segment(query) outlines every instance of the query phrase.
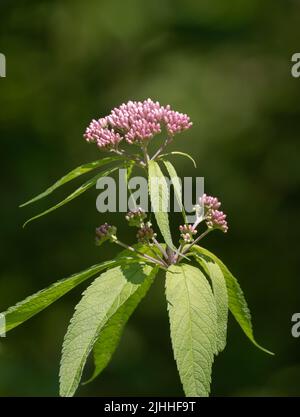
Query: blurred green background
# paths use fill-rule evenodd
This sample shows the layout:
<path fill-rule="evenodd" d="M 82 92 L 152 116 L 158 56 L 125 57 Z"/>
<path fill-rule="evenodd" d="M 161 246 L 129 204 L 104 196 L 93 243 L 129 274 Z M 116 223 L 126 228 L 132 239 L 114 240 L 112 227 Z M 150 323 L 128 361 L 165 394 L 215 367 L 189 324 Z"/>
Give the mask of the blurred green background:
<path fill-rule="evenodd" d="M 88 1 L 48 0 L 0 1 L 0 51 L 7 57 L 7 78 L 0 80 L 0 124 L 2 181 L 1 190 L 1 246 L 0 311 L 56 280 L 114 255 L 116 249 L 108 244 L 103 251 L 94 246 L 94 227 L 108 219 L 117 224 L 122 238 L 132 242 L 124 218 L 117 214 L 106 216 L 98 214 L 94 205 L 98 190 L 93 190 L 61 209 L 22 230 L 24 220 L 55 202 L 80 183 L 72 184 L 39 204 L 20 210 L 18 205 L 39 192 L 70 169 L 82 163 L 97 159 L 100 151 L 84 142 L 82 134 L 90 119 L 107 114 L 111 108 L 131 99 L 152 98 L 190 115 L 194 125 L 192 129 L 177 137 L 171 148 L 190 152 L 198 162 L 198 170 L 194 170 L 187 160 L 178 158 L 175 163 L 181 175 L 204 176 L 207 193 L 219 196 L 228 215 L 230 230 L 228 234 L 215 233 L 206 239 L 205 245 L 223 259 L 239 279 L 248 300 L 258 341 L 277 354 L 272 358 L 253 347 L 230 316 L 227 349 L 214 361 L 212 395 L 236 396 L 247 395 L 300 395 L 300 339 L 291 337 L 291 315 L 300 311 L 299 250 L 299 221 L 300 149 L 299 144 L 300 80 L 291 77 L 291 55 L 300 51 L 300 1 L 242 0 L 191 1 L 167 0 Z M 169 338 L 163 280 L 159 278 L 130 320 L 113 361 L 95 382 L 78 390 L 80 396 L 131 395 L 182 395 Z M 54 396 L 58 394 L 58 372 L 61 346 L 68 322 L 86 284 L 74 291 L 0 341 L 0 396 Z M 86 374 L 92 371 L 89 364 Z"/>

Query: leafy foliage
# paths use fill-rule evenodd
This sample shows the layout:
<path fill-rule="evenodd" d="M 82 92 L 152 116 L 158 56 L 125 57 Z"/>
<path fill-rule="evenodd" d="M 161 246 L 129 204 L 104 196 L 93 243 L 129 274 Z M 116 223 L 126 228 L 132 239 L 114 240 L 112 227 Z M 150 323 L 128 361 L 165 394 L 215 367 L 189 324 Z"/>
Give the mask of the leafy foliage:
<path fill-rule="evenodd" d="M 10 307 L 7 311 L 3 313 L 5 316 L 5 329 L 0 330 L 0 334 L 11 330 L 29 319 L 50 305 L 71 290 L 89 278 L 106 269 L 108 269 L 124 263 L 136 262 L 136 258 L 128 256 L 114 260 L 106 261 L 88 268 L 67 278 L 58 281 L 47 288 L 40 291 L 28 297 L 14 306 Z"/>
<path fill-rule="evenodd" d="M 119 240 L 116 226 L 105 223 L 96 228 L 96 243 L 99 247 L 105 242 L 115 243 L 125 249 L 113 260 L 98 264 L 70 277 L 57 282 L 51 286 L 27 298 L 5 312 L 6 329 L 0 329 L 0 333 L 14 328 L 42 310 L 83 281 L 102 272 L 85 291 L 75 310 L 64 339 L 60 370 L 60 396 L 74 396 L 79 384 L 88 356 L 93 351 L 95 369 L 87 383 L 100 374 L 107 365 L 116 349 L 127 321 L 149 289 L 159 269 L 166 271 L 165 284 L 173 351 L 183 388 L 186 396 L 208 396 L 210 391 L 211 373 L 214 356 L 224 349 L 226 344 L 228 313 L 228 307 L 250 340 L 261 349 L 270 353 L 258 345 L 254 338 L 249 310 L 242 291 L 237 281 L 222 262 L 214 255 L 196 244 L 210 231 L 217 229 L 227 232 L 228 226 L 225 214 L 219 210 L 221 203 L 218 198 L 204 195 L 199 201 L 204 205 L 203 217 L 197 213 L 195 224 L 189 226 L 183 205 L 181 183 L 175 168 L 166 157 L 176 155 L 187 157 L 196 166 L 194 159 L 188 154 L 181 152 L 162 153 L 173 138 L 174 134 L 190 128 L 192 124 L 188 116 L 170 109 L 148 99 L 143 102 L 128 102 L 106 118 L 92 121 L 86 131 L 84 138 L 97 144 L 100 149 L 113 152 L 117 155 L 77 167 L 23 206 L 40 200 L 71 180 L 95 169 L 114 162 L 118 163 L 92 177 L 62 201 L 28 220 L 24 225 L 55 210 L 71 201 L 96 184 L 98 180 L 125 166 L 125 183 L 128 189 L 128 182 L 135 166 L 145 169 L 148 173 L 149 194 L 157 225 L 164 239 L 160 243 L 149 217 L 139 206 L 131 210 L 125 215 L 129 225 L 137 228 L 136 238 L 140 244 L 131 246 Z M 180 236 L 178 249 L 174 246 L 169 224 L 170 198 L 169 182 L 163 174 L 159 162 L 163 162 L 172 183 L 177 203 L 182 212 L 184 224 L 179 226 Z M 148 153 L 148 142 L 160 129 L 160 123 L 165 126 L 167 137 L 151 159 Z M 121 142 L 141 147 L 139 153 L 127 153 Z M 191 260 L 185 255 L 189 252 L 200 265 L 195 267 L 185 263 Z M 207 229 L 200 235 L 196 228 L 203 220 Z M 140 141 L 144 134 L 146 141 Z"/>
<path fill-rule="evenodd" d="M 52 186 L 48 187 L 45 191 L 35 197 L 24 203 L 20 205 L 20 208 L 35 202 L 47 196 L 60 187 L 65 184 L 74 179 L 95 169 L 116 161 L 122 159 L 116 155 L 115 156 L 107 157 L 100 159 L 96 161 L 84 164 L 74 169 L 55 182 Z"/>
<path fill-rule="evenodd" d="M 163 159 L 168 156 L 173 155 L 178 156 L 176 155 L 186 157 L 188 159 L 193 163 L 194 168 L 198 167 L 197 166 L 196 163 L 194 159 L 190 154 L 183 152 L 178 151 L 174 151 L 172 152 L 160 155 L 159 159 Z"/>
<path fill-rule="evenodd" d="M 173 350 L 181 380 L 186 396 L 206 396 L 210 393 L 211 372 L 214 354 L 216 350 L 217 322 L 217 311 L 214 296 L 206 278 L 199 269 L 186 264 L 171 266 L 166 275 L 166 295 L 170 321 L 171 335 Z"/>
<path fill-rule="evenodd" d="M 82 298 L 76 307 L 75 312 L 65 337 L 62 354 L 60 374 L 60 392 L 61 396 L 72 396 L 77 388 L 79 383 L 86 360 L 101 332 L 109 321 L 125 303 L 129 300 L 145 281 L 153 278 L 149 276 L 153 269 L 149 266 L 141 265 L 137 263 L 133 265 L 121 266 L 111 269 L 97 278 L 93 282 L 84 293 Z"/>
<path fill-rule="evenodd" d="M 223 351 L 226 345 L 227 332 L 228 312 L 228 297 L 226 283 L 225 279 L 221 270 L 217 263 L 216 263 L 210 258 L 206 256 L 199 251 L 197 246 L 194 247 L 194 252 L 196 256 L 196 259 L 203 268 L 207 275 L 211 281 L 213 292 L 214 294 L 217 312 L 217 353 Z"/>
<path fill-rule="evenodd" d="M 95 176 L 87 181 L 67 197 L 63 200 L 54 206 L 35 216 L 26 221 L 23 226 L 24 227 L 29 223 L 53 211 L 66 204 L 80 195 L 96 184 L 98 180 L 102 177 L 108 176 L 121 167 L 121 165 L 118 166 L 113 168 L 107 169 L 107 170 L 100 173 Z"/>
<path fill-rule="evenodd" d="M 152 274 L 148 276 L 132 295 L 124 303 L 108 321 L 99 336 L 94 346 L 93 352 L 95 368 L 92 377 L 86 382 L 90 382 L 97 377 L 108 364 L 118 344 L 125 326 L 128 320 L 144 296 L 145 296 L 151 285 L 154 277 L 157 271 L 156 267 Z"/>
<path fill-rule="evenodd" d="M 226 282 L 227 291 L 228 295 L 228 302 L 229 308 L 231 312 L 235 318 L 246 335 L 254 345 L 266 353 L 273 355 L 273 353 L 259 345 L 256 341 L 253 334 L 253 330 L 251 316 L 249 309 L 242 290 L 237 280 L 231 273 L 221 260 L 215 255 L 206 249 L 196 245 L 193 249 L 209 258 L 219 266 L 222 272 Z"/>
<path fill-rule="evenodd" d="M 187 220 L 186 218 L 186 214 L 182 203 L 182 189 L 181 182 L 173 165 L 170 161 L 165 160 L 164 163 L 166 167 L 168 172 L 174 188 L 174 192 L 177 203 L 182 212 L 183 217 L 185 224 Z"/>
<path fill-rule="evenodd" d="M 167 183 L 163 174 L 157 162 L 153 161 L 150 161 L 148 166 L 149 168 L 149 174 L 148 178 L 149 186 L 149 190 L 151 202 L 155 215 L 156 220 L 160 230 L 164 238 L 166 243 L 170 248 L 175 249 L 172 239 L 169 224 L 168 215 L 169 193 L 169 189 Z"/>

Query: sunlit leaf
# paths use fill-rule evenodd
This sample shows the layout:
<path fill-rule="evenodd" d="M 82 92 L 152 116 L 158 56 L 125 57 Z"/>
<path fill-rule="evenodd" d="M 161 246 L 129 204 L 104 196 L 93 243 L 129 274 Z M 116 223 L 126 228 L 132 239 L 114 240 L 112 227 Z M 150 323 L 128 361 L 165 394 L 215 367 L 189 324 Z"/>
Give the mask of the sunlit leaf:
<path fill-rule="evenodd" d="M 29 223 L 36 219 L 41 217 L 61 207 L 76 198 L 83 193 L 96 184 L 98 180 L 102 177 L 108 176 L 121 167 L 121 165 L 116 167 L 108 169 L 107 170 L 100 173 L 90 179 L 78 188 L 76 190 L 63 200 L 54 206 L 35 216 L 26 221 L 23 226 L 24 227 Z"/>
<path fill-rule="evenodd" d="M 116 312 L 108 321 L 101 332 L 93 348 L 93 353 L 95 368 L 92 376 L 86 383 L 90 382 L 98 376 L 108 364 L 113 354 L 117 347 L 123 332 L 125 326 L 128 320 L 138 305 L 149 289 L 152 283 L 158 268 L 156 267 L 153 272 L 139 287 L 133 294 Z"/>
<path fill-rule="evenodd" d="M 226 344 L 227 333 L 228 311 L 228 297 L 226 283 L 225 279 L 221 270 L 217 263 L 210 258 L 199 251 L 199 247 L 195 245 L 193 249 L 196 259 L 203 268 L 207 275 L 211 281 L 214 295 L 216 303 L 217 313 L 217 352 L 221 352 L 225 348 Z"/>
<path fill-rule="evenodd" d="M 210 286 L 207 279 L 199 269 L 186 264 L 172 265 L 168 270 L 166 276 L 166 298 L 167 298 L 171 332 L 171 337 L 174 354 L 183 388 L 186 395 L 191 397 L 200 396 L 208 396 L 210 391 L 211 373 L 214 354 L 216 350 L 217 328 L 217 314 L 215 300 Z"/>
<path fill-rule="evenodd" d="M 176 250 L 173 244 L 169 224 L 168 214 L 169 196 L 169 188 L 165 178 L 157 162 L 153 161 L 150 161 L 148 166 L 149 170 L 148 182 L 149 184 L 149 191 L 151 203 L 155 216 L 158 226 L 164 238 L 167 245 L 172 249 Z"/>
<path fill-rule="evenodd" d="M 6 311 L 2 313 L 5 317 L 5 324 L 2 320 L 0 323 L 6 329 L 0 329 L 0 334 L 7 332 L 23 323 L 50 305 L 71 290 L 89 278 L 104 270 L 126 263 L 132 262 L 136 263 L 137 261 L 136 257 L 125 256 L 114 260 L 106 261 L 88 268 L 67 278 L 58 281 L 46 288 L 28 297 L 22 301 L 11 307 Z"/>
<path fill-rule="evenodd" d="M 195 168 L 197 167 L 196 163 L 192 156 L 187 153 L 178 151 L 172 151 L 172 152 L 164 154 L 161 154 L 158 159 L 163 159 L 171 155 L 175 155 L 183 156 L 189 159 L 193 164 Z"/>
<path fill-rule="evenodd" d="M 47 196 L 60 187 L 65 184 L 74 179 L 95 169 L 121 159 L 121 157 L 116 155 L 117 156 L 106 157 L 96 161 L 84 164 L 74 169 L 58 180 L 55 183 L 40 194 L 26 202 L 20 205 L 20 207 L 23 207 L 39 200 Z"/>
<path fill-rule="evenodd" d="M 140 287 L 146 279 L 153 279 L 150 275 L 153 270 L 151 266 L 141 266 L 139 263 L 134 265 L 122 266 L 111 269 L 96 278 L 84 293 L 82 298 L 76 307 L 75 311 L 64 340 L 61 363 L 60 374 L 60 396 L 73 396 L 80 381 L 84 366 L 88 356 L 91 351 L 101 332 L 110 319 L 117 311 Z"/>
<path fill-rule="evenodd" d="M 228 296 L 228 301 L 229 309 L 235 318 L 246 335 L 254 345 L 263 351 L 269 354 L 273 355 L 273 353 L 259 345 L 254 338 L 250 311 L 249 309 L 242 290 L 237 280 L 231 273 L 221 260 L 215 255 L 206 249 L 199 246 L 197 250 L 201 253 L 210 258 L 217 263 L 221 270 L 226 281 L 227 290 Z"/>
<path fill-rule="evenodd" d="M 186 215 L 182 202 L 182 187 L 180 178 L 178 176 L 176 171 L 174 167 L 170 161 L 164 160 L 164 163 L 168 172 L 173 185 L 175 197 L 179 208 L 180 208 L 183 216 L 184 222 L 185 223 L 187 223 Z"/>

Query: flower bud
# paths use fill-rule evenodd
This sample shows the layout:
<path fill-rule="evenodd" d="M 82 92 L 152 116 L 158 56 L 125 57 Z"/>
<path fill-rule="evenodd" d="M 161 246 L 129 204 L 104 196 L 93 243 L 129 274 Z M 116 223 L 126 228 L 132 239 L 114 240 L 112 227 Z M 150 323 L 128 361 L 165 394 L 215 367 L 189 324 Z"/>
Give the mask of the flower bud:
<path fill-rule="evenodd" d="M 129 224 L 129 226 L 132 226 L 141 227 L 141 225 L 147 216 L 143 209 L 139 207 L 140 208 L 137 208 L 128 212 L 125 217 Z"/>
<path fill-rule="evenodd" d="M 179 229 L 181 233 L 181 237 L 185 243 L 189 243 L 193 242 L 194 238 L 193 237 L 196 233 L 197 235 L 197 230 L 193 228 L 193 226 L 189 224 L 179 225 Z"/>
<path fill-rule="evenodd" d="M 112 226 L 107 223 L 105 223 L 97 228 L 96 229 L 96 245 L 100 246 L 102 244 L 107 240 L 110 240 L 111 242 L 117 239 L 116 237 L 117 229 L 115 226 Z"/>
<path fill-rule="evenodd" d="M 156 237 L 156 233 L 154 233 L 154 231 L 151 226 L 152 226 L 151 222 L 146 222 L 148 223 L 142 223 L 140 228 L 138 231 L 137 235 L 136 235 L 139 242 L 142 243 L 149 243 L 149 241 L 155 237 Z"/>
<path fill-rule="evenodd" d="M 213 228 L 222 230 L 225 234 L 228 230 L 228 225 L 226 219 L 227 216 L 222 211 L 210 209 L 206 217 L 206 223 L 208 227 L 209 228 Z"/>
<path fill-rule="evenodd" d="M 218 198 L 204 194 L 199 198 L 199 202 L 200 206 L 203 206 L 206 212 L 211 209 L 216 210 L 217 210 L 220 208 L 221 204 L 218 199 Z"/>

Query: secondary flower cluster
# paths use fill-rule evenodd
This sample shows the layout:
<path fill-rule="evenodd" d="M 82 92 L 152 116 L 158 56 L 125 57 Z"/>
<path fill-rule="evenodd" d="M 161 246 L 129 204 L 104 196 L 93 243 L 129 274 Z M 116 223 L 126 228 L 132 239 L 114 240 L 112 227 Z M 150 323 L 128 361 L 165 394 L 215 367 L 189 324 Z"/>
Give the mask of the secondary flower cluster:
<path fill-rule="evenodd" d="M 172 137 L 176 134 L 191 127 L 190 118 L 185 114 L 172 110 L 170 106 L 161 106 L 159 102 L 154 102 L 150 98 L 142 102 L 131 101 L 116 108 L 114 108 L 108 116 L 92 121 L 84 134 L 85 139 L 89 142 L 95 142 L 100 148 L 112 149 L 117 147 L 120 141 L 125 140 L 128 144 L 141 143 L 150 139 L 155 135 L 161 132 L 162 125 L 165 126 L 168 136 Z"/>
<path fill-rule="evenodd" d="M 125 217 L 129 224 L 129 226 L 134 226 L 138 228 L 138 231 L 136 235 L 138 242 L 143 243 L 152 243 L 153 239 L 157 236 L 153 229 L 150 221 L 145 221 L 147 215 L 141 208 L 137 208 L 133 210 L 128 212 Z M 99 246 L 106 241 L 109 240 L 112 242 L 117 240 L 116 234 L 117 232 L 117 228 L 108 224 L 107 222 L 96 228 L 96 244 Z"/>
<path fill-rule="evenodd" d="M 186 243 L 190 243 L 194 240 L 193 236 L 197 234 L 197 230 L 193 227 L 194 226 L 189 224 L 179 225 L 179 229 L 181 233 L 181 237 L 184 241 Z"/>
<path fill-rule="evenodd" d="M 226 219 L 226 214 L 219 210 L 221 204 L 217 198 L 204 194 L 199 200 L 199 204 L 195 207 L 196 213 L 196 220 L 194 224 L 185 224 L 179 226 L 180 234 L 180 245 L 178 251 L 185 244 L 193 245 L 203 238 L 208 232 L 214 229 L 219 229 L 225 233 L 228 231 L 228 225 Z M 147 215 L 144 210 L 139 207 L 128 212 L 125 217 L 128 222 L 129 226 L 133 226 L 138 228 L 136 236 L 138 242 L 149 245 L 150 247 L 155 246 L 161 253 L 164 257 L 157 260 L 163 266 L 173 263 L 172 259 L 176 253 L 167 252 L 159 243 L 156 239 L 157 234 L 153 230 L 151 222 L 147 219 Z M 115 226 L 105 223 L 96 229 L 96 244 L 99 245 L 108 240 L 116 243 L 135 252 L 135 249 L 119 241 L 116 235 L 117 230 Z M 196 237 L 198 232 L 196 227 L 204 220 L 208 228 L 203 233 Z"/>
<path fill-rule="evenodd" d="M 109 225 L 108 223 L 105 223 L 97 228 L 96 229 L 96 245 L 100 246 L 103 243 L 107 240 L 114 241 L 116 240 L 117 227 Z"/>
<path fill-rule="evenodd" d="M 132 210 L 127 213 L 125 217 L 129 224 L 129 226 L 134 226 L 139 227 L 147 216 L 145 212 L 140 208 L 135 208 L 137 209 Z"/>
<path fill-rule="evenodd" d="M 203 194 L 203 196 L 199 198 L 199 202 L 200 206 L 204 207 L 204 214 L 206 223 L 208 228 L 214 228 L 222 230 L 225 234 L 228 230 L 228 225 L 226 219 L 227 216 L 222 211 L 218 210 L 220 208 L 221 204 L 217 198 Z"/>
<path fill-rule="evenodd" d="M 139 207 L 137 208 L 132 210 L 127 213 L 125 217 L 128 222 L 129 226 L 134 226 L 138 228 L 138 231 L 136 235 L 138 242 L 143 243 L 151 243 L 154 238 L 155 238 L 157 234 L 153 231 L 152 225 L 150 221 L 145 221 L 147 215 L 143 209 Z"/>
<path fill-rule="evenodd" d="M 199 204 L 195 207 L 196 215 L 196 220 L 193 225 L 185 224 L 178 227 L 181 233 L 181 239 L 186 243 L 190 243 L 194 241 L 194 237 L 197 233 L 196 227 L 203 221 L 205 221 L 208 229 L 221 229 L 225 234 L 228 230 L 228 225 L 226 219 L 227 216 L 222 211 L 218 210 L 220 208 L 221 204 L 217 198 L 203 194 L 203 196 L 199 198 Z"/>

